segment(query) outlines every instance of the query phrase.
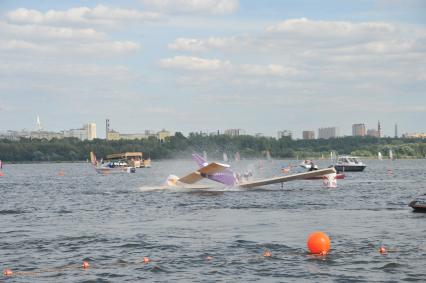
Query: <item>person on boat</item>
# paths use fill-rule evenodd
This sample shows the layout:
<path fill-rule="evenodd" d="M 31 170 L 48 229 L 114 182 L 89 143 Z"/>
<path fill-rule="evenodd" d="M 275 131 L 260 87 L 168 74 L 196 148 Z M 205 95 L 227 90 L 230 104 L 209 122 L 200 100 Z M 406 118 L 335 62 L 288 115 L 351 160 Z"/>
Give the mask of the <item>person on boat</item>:
<path fill-rule="evenodd" d="M 311 171 L 318 170 L 318 169 L 314 163 L 312 159 L 310 162 L 310 167 L 309 171 Z"/>

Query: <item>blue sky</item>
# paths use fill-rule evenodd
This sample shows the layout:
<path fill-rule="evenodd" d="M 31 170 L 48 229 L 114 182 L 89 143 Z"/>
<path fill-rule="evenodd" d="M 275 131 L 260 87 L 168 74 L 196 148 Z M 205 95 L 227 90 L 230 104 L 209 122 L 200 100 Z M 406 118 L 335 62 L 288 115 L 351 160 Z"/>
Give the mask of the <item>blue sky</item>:
<path fill-rule="evenodd" d="M 0 1 L 0 131 L 35 128 L 36 115 L 40 116 L 45 129 L 55 131 L 79 127 L 88 121 L 98 124 L 98 136 L 104 137 L 104 120 L 109 117 L 113 129 L 126 133 L 140 133 L 147 129 L 189 132 L 198 131 L 210 132 L 230 128 L 243 128 L 248 134 L 261 133 L 274 137 L 279 130 L 292 130 L 300 138 L 302 130 L 316 130 L 321 127 L 338 126 L 343 135 L 350 135 L 352 123 L 365 123 L 368 128 L 375 128 L 379 119 L 386 135 L 393 135 L 394 124 L 398 123 L 400 133 L 425 132 L 426 106 L 426 2 L 418 0 L 300 1 L 194 0 L 141 0 L 133 1 Z"/>

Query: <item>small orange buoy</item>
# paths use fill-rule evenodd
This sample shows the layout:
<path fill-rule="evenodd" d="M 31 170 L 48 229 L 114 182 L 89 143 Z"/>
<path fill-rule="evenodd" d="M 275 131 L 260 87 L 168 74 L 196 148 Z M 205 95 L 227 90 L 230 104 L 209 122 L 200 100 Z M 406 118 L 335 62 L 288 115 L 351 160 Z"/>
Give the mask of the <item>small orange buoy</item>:
<path fill-rule="evenodd" d="M 271 252 L 269 250 L 265 250 L 263 254 L 264 257 L 271 257 Z"/>
<path fill-rule="evenodd" d="M 3 273 L 5 277 L 6 276 L 12 276 L 13 275 L 13 271 L 10 269 L 5 269 Z"/>
<path fill-rule="evenodd" d="M 150 259 L 147 257 L 143 257 L 143 262 L 146 264 L 150 262 Z"/>
<path fill-rule="evenodd" d="M 206 256 L 205 259 L 206 260 L 208 261 L 213 260 L 213 257 L 211 256 Z"/>
<path fill-rule="evenodd" d="M 310 235 L 307 242 L 307 246 L 311 254 L 321 255 L 325 255 L 329 252 L 330 248 L 330 240 L 328 236 L 324 233 L 322 232 L 315 232 L 311 234 Z"/>
<path fill-rule="evenodd" d="M 89 262 L 85 261 L 84 260 L 82 265 L 83 269 L 88 269 L 90 266 Z"/>
<path fill-rule="evenodd" d="M 60 171 L 59 171 L 58 175 L 60 176 L 64 176 L 64 171 L 62 170 Z"/>
<path fill-rule="evenodd" d="M 382 245 L 379 249 L 379 252 L 382 254 L 386 254 L 387 252 L 386 248 Z"/>
<path fill-rule="evenodd" d="M 0 177 L 5 175 L 4 174 L 4 173 L 0 171 Z"/>

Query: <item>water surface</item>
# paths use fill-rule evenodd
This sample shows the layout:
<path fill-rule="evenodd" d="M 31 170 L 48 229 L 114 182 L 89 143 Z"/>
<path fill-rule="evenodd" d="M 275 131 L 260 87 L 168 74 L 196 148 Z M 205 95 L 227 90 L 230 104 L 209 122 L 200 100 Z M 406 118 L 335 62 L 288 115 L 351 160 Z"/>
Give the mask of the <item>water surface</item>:
<path fill-rule="evenodd" d="M 12 277 L 0 279 L 8 282 L 81 282 L 189 281 L 218 282 L 230 281 L 245 282 L 253 281 L 272 282 L 316 281 L 357 282 L 424 281 L 426 262 L 426 214 L 415 213 L 406 205 L 416 196 L 426 192 L 426 160 L 367 161 L 367 169 L 361 173 L 346 173 L 346 178 L 338 181 L 338 187 L 333 189 L 324 187 L 321 180 L 292 182 L 267 186 L 263 189 L 245 189 L 225 188 L 208 181 L 201 183 L 214 186 L 207 190 L 158 189 L 170 173 L 182 176 L 197 168 L 192 160 L 153 161 L 151 169 L 140 169 L 134 174 L 98 175 L 87 163 L 61 164 L 5 164 L 4 175 L 0 180 L 0 269 L 10 268 L 18 274 Z M 243 171 L 252 170 L 258 178 L 280 175 L 282 167 L 299 162 L 290 160 L 244 161 L 232 165 Z M 328 256 L 321 258 L 308 256 L 305 242 L 309 234 L 317 229 L 330 235 L 332 250 Z M 393 252 L 381 256 L 378 249 L 382 244 Z M 79 267 L 84 259 L 92 265 L 87 271 Z M 265 258 L 261 255 L 265 249 L 270 249 L 273 257 Z M 148 257 L 153 261 L 144 265 L 142 257 Z M 318 163 L 323 167 L 330 165 L 326 160 Z"/>

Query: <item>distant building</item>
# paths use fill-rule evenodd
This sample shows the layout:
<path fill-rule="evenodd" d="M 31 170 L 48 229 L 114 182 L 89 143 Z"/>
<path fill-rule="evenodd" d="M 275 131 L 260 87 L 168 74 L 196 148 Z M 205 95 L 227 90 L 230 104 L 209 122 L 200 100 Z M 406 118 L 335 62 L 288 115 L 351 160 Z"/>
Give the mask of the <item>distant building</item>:
<path fill-rule="evenodd" d="M 138 133 L 134 133 L 136 134 L 119 134 L 119 138 L 122 139 L 127 140 L 144 139 L 148 137 L 144 134 Z"/>
<path fill-rule="evenodd" d="M 422 139 L 426 138 L 426 133 L 411 133 L 409 134 L 407 133 L 402 135 L 404 136 L 402 137 L 407 138 L 422 138 Z"/>
<path fill-rule="evenodd" d="M 284 138 L 288 138 L 292 139 L 292 132 L 289 130 L 281 130 L 283 131 L 278 131 L 277 134 L 277 138 L 279 139 Z"/>
<path fill-rule="evenodd" d="M 353 124 L 352 127 L 352 135 L 355 136 L 365 136 L 366 134 L 366 129 L 365 124 Z"/>
<path fill-rule="evenodd" d="M 315 139 L 315 131 L 308 130 L 310 131 L 303 131 L 302 134 L 302 138 L 305 140 L 311 140 Z"/>
<path fill-rule="evenodd" d="M 367 132 L 367 136 L 377 137 L 378 138 L 380 137 L 379 132 L 375 129 L 368 129 Z"/>
<path fill-rule="evenodd" d="M 96 132 L 96 124 L 94 123 L 90 123 L 83 125 L 83 127 L 79 129 L 72 129 L 63 131 L 63 137 L 73 137 L 77 138 L 81 140 L 92 140 L 96 138 L 97 137 Z"/>
<path fill-rule="evenodd" d="M 318 133 L 318 139 L 326 139 L 335 138 L 339 136 L 339 128 L 337 127 L 328 127 L 326 128 L 319 128 Z"/>
<path fill-rule="evenodd" d="M 165 141 L 165 139 L 171 136 L 170 131 L 166 131 L 165 129 L 162 130 L 157 133 L 158 140 L 159 139 L 161 141 Z"/>
<path fill-rule="evenodd" d="M 226 129 L 224 133 L 225 135 L 232 136 L 237 136 L 244 135 L 247 133 L 242 129 Z"/>
<path fill-rule="evenodd" d="M 21 138 L 31 138 L 31 132 L 27 130 L 15 131 L 9 130 L 5 133 L 0 134 L 0 138 L 2 138 L 10 140 L 18 140 Z"/>
<path fill-rule="evenodd" d="M 107 133 L 106 140 L 118 140 L 122 139 L 120 137 L 120 133 L 112 129 L 108 129 Z"/>
<path fill-rule="evenodd" d="M 30 138 L 35 139 L 45 139 L 50 140 L 54 138 L 58 139 L 62 139 L 64 137 L 63 133 L 52 132 L 48 131 L 32 131 L 30 134 Z"/>

